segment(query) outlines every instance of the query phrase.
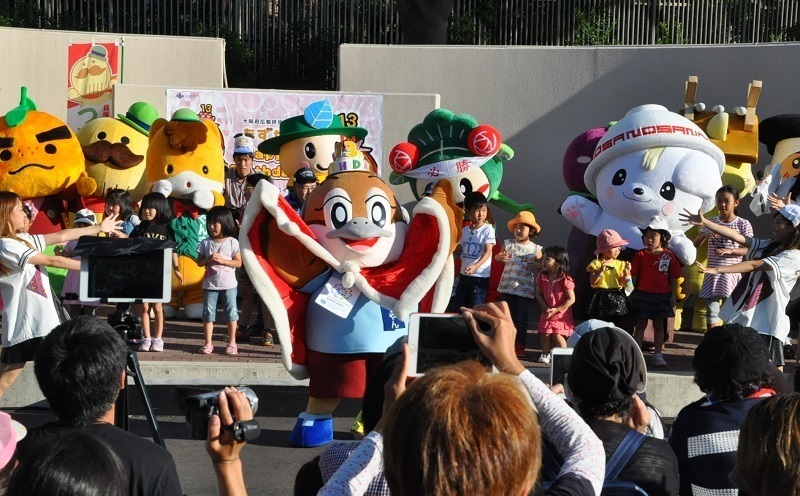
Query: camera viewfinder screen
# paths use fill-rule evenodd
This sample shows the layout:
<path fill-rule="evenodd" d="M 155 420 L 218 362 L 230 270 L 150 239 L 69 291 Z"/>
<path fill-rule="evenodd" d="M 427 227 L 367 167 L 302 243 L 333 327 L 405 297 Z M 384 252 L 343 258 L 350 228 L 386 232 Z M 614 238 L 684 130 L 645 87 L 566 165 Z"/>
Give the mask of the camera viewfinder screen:
<path fill-rule="evenodd" d="M 571 359 L 571 355 L 567 354 L 553 354 L 551 360 L 552 375 L 551 380 L 551 384 L 563 384 L 564 380 L 564 377 L 569 371 Z"/>
<path fill-rule="evenodd" d="M 489 370 L 491 370 L 491 363 L 483 354 L 474 340 L 471 332 L 462 316 L 458 315 L 450 318 L 420 318 L 417 357 L 417 372 L 424 373 L 434 366 L 452 364 L 471 359 L 477 360 Z"/>
<path fill-rule="evenodd" d="M 89 277 L 87 293 L 90 298 L 127 299 L 158 299 L 163 297 L 164 285 L 164 257 L 159 253 L 146 255 L 130 255 L 111 257 L 90 257 L 88 269 Z"/>

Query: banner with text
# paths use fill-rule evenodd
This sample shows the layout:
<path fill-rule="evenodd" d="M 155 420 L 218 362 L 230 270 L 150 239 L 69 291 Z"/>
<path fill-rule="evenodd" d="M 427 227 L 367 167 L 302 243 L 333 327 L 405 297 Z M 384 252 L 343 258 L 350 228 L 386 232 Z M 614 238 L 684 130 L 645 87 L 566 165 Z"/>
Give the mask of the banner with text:
<path fill-rule="evenodd" d="M 350 127 L 357 126 L 367 129 L 368 134 L 360 148 L 368 151 L 379 162 L 382 155 L 382 95 L 350 95 L 334 93 L 253 92 L 243 91 L 169 89 L 167 93 L 167 119 L 179 108 L 189 108 L 201 117 L 213 120 L 222 131 L 226 143 L 225 159 L 228 164 L 233 164 L 233 137 L 239 133 L 254 135 L 256 146 L 262 141 L 278 135 L 281 121 L 288 118 L 301 115 L 310 103 L 328 98 L 336 116 L 343 125 Z M 280 168 L 278 155 L 266 155 L 256 150 L 254 164 L 256 170 L 272 177 L 276 186 L 285 191 L 288 178 Z"/>

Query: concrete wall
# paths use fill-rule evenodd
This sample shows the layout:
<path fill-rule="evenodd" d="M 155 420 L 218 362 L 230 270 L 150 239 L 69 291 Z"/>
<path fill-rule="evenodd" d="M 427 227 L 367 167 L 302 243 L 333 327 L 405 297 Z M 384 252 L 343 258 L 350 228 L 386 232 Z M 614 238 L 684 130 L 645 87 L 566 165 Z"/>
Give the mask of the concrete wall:
<path fill-rule="evenodd" d="M 388 180 L 388 174 L 390 170 L 386 165 L 389 151 L 394 144 L 405 140 L 409 129 L 417 123 L 417 116 L 426 114 L 432 110 L 439 107 L 439 94 L 430 94 L 392 93 L 383 95 L 383 148 L 384 154 L 382 162 L 384 179 Z M 177 85 L 165 86 L 125 84 L 115 86 L 113 100 L 115 109 L 126 109 L 133 103 L 140 101 L 145 101 L 155 106 L 162 117 L 166 112 L 166 92 L 167 88 L 180 89 L 204 89 L 196 85 Z M 399 200 L 403 203 L 413 200 L 413 196 L 408 188 L 395 188 L 398 193 Z M 266 92 L 283 90 L 256 90 L 248 89 L 240 91 L 262 91 Z M 227 89 L 224 91 L 238 91 L 235 89 Z M 350 93 L 365 93 L 363 92 L 346 92 Z"/>
<path fill-rule="evenodd" d="M 122 57 L 122 83 L 137 84 L 156 84 L 174 87 L 192 87 L 197 86 L 222 87 L 225 81 L 224 40 L 211 38 L 129 35 L 4 28 L 0 28 L 0 45 L 3 49 L 0 53 L 0 116 L 18 104 L 20 87 L 26 85 L 29 89 L 29 96 L 37 103 L 38 108 L 66 120 L 66 96 L 68 76 L 68 49 L 70 42 L 103 42 L 121 39 L 123 48 Z"/>
<path fill-rule="evenodd" d="M 561 174 L 562 155 L 573 138 L 584 131 L 619 119 L 632 107 L 647 103 L 659 103 L 673 110 L 682 109 L 685 82 L 689 75 L 699 76 L 698 101 L 713 105 L 720 103 L 729 108 L 744 104 L 748 83 L 755 79 L 764 81 L 757 113 L 762 119 L 776 114 L 798 112 L 797 87 L 800 44 L 770 44 L 730 46 L 600 47 L 480 47 L 343 45 L 340 49 L 340 91 L 353 91 L 437 93 L 441 95 L 441 105 L 456 112 L 472 114 L 480 121 L 496 126 L 517 155 L 506 167 L 501 192 L 518 201 L 528 201 L 537 206 L 536 216 L 543 229 L 539 243 L 565 245 L 570 225 L 555 212 L 567 193 Z M 755 225 L 757 235 L 769 236 L 768 223 L 762 221 Z M 493 208 L 493 214 L 504 224 L 511 216 Z M 767 163 L 766 149 L 762 146 L 761 166 Z M 417 114 L 411 122 L 420 122 L 425 114 Z M 387 141 L 384 146 L 389 150 L 394 145 Z M 368 61 L 370 70 L 364 70 L 364 61 Z"/>

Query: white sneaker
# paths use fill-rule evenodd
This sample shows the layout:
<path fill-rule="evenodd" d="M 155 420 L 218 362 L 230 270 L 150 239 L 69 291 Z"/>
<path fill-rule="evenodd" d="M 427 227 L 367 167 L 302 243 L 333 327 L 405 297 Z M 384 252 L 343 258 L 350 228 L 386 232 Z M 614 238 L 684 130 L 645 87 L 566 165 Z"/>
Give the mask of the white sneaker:
<path fill-rule="evenodd" d="M 541 363 L 548 364 L 551 362 L 551 358 L 550 354 L 543 354 L 539 357 L 538 362 Z"/>
<path fill-rule="evenodd" d="M 151 338 L 143 338 L 140 343 L 138 350 L 139 351 L 147 352 L 152 350 L 151 349 L 152 342 Z"/>

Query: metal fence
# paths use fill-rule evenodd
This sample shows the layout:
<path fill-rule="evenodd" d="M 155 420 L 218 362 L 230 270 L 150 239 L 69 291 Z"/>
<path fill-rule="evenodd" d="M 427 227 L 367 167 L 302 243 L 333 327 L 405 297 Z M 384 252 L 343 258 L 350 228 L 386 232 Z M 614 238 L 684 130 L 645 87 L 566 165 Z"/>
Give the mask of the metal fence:
<path fill-rule="evenodd" d="M 0 5 L 0 25 L 142 34 L 214 36 L 227 39 L 226 56 L 230 85 L 284 88 L 335 88 L 338 45 L 345 43 L 402 44 L 396 0 L 1 0 Z M 448 40 L 453 44 L 532 45 L 611 45 L 753 43 L 799 39 L 800 0 L 453 0 L 453 10 L 449 22 Z"/>

